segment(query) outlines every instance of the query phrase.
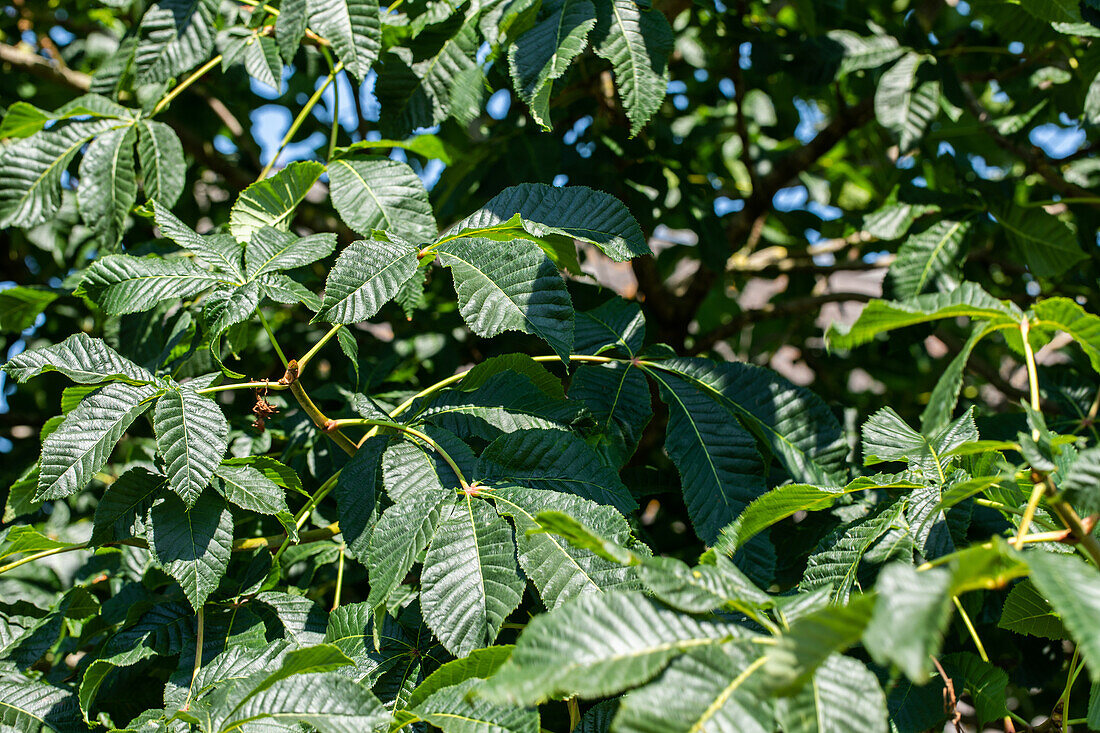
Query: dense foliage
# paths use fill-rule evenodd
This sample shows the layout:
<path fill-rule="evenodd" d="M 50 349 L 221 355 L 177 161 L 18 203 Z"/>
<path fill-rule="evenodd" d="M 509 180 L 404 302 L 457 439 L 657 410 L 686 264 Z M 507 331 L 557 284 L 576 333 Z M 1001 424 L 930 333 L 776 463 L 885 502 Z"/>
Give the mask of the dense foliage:
<path fill-rule="evenodd" d="M 1100 115 L 1100 5 L 1057 0 L 704 2 L 615 0 L 298 0 L 0 0 L 0 218 L 9 274 L 0 298 L 6 496 L 0 538 L 0 729 L 251 731 L 652 731 L 915 732 L 963 724 L 1009 731 L 1100 727 L 1100 432 L 1100 338 L 1095 141 Z"/>

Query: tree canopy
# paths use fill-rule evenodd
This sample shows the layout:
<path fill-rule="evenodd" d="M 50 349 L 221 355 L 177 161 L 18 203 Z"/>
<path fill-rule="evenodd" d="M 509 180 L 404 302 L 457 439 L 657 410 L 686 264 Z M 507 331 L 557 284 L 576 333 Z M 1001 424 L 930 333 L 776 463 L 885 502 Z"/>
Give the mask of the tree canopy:
<path fill-rule="evenodd" d="M 0 302 L 3 528 L 0 532 L 0 726 L 14 729 L 424 731 L 930 731 L 954 723 L 1012 731 L 1100 728 L 1100 540 L 1096 539 L 1100 328 L 1097 137 L 1100 121 L 1100 6 L 1093 0 L 741 0 L 220 0 L 0 0 L 0 230 L 7 252 Z"/>

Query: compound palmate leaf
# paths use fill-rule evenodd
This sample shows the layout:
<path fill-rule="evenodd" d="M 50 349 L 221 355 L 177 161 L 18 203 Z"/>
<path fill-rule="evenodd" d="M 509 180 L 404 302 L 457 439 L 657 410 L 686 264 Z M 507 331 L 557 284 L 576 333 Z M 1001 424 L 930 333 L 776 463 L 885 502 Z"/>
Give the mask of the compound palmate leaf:
<path fill-rule="evenodd" d="M 537 244 L 523 239 L 501 242 L 483 238 L 465 237 L 447 242 L 440 247 L 440 262 L 453 271 L 461 314 L 472 329 L 481 336 L 492 337 L 508 329 L 536 335 L 546 341 L 563 360 L 567 360 L 573 341 L 574 313 L 570 296 L 558 270 Z"/>

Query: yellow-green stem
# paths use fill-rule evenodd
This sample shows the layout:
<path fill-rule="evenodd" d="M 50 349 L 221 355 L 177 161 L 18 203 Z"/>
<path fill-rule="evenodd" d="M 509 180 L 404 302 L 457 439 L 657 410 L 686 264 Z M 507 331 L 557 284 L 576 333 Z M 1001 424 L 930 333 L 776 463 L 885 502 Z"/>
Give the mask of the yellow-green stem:
<path fill-rule="evenodd" d="M 18 560 L 6 564 L 0 567 L 0 575 L 28 563 L 50 556 L 88 548 L 87 542 L 82 544 L 46 550 L 31 554 Z"/>
<path fill-rule="evenodd" d="M 298 370 L 299 375 L 303 372 L 305 368 L 316 355 L 344 326 L 338 324 L 331 327 L 319 341 L 303 356 L 297 360 Z"/>
<path fill-rule="evenodd" d="M 199 394 L 209 394 L 226 391 L 249 389 L 268 389 L 274 391 L 282 391 L 290 388 L 290 385 L 277 382 L 278 381 L 249 381 L 200 389 L 196 391 Z"/>
<path fill-rule="evenodd" d="M 975 645 L 980 657 L 984 662 L 989 663 L 989 658 L 983 645 L 971 620 L 962 605 L 957 595 L 953 595 L 952 599 Z"/>
<path fill-rule="evenodd" d="M 284 367 L 288 366 L 288 361 L 282 349 L 281 348 L 275 335 L 262 311 L 257 310 L 261 323 L 267 334 L 270 342 L 277 355 Z"/>
<path fill-rule="evenodd" d="M 1024 543 L 1023 538 L 1026 534 L 1030 532 L 1030 526 L 1037 510 L 1038 505 L 1045 492 L 1045 486 L 1041 483 L 1036 483 L 1033 487 L 1031 494 L 1022 516 L 1016 537 L 1013 543 L 1014 547 L 1018 550 L 1022 548 Z"/>
<path fill-rule="evenodd" d="M 342 588 L 344 575 L 346 543 L 341 543 L 337 563 L 337 575 L 335 589 L 334 602 L 332 607 L 332 611 L 336 610 L 340 607 Z"/>
<path fill-rule="evenodd" d="M 200 67 L 159 101 L 150 113 L 150 117 L 154 116 L 166 107 L 181 93 L 211 69 L 222 61 L 223 56 L 219 54 Z"/>
<path fill-rule="evenodd" d="M 468 489 L 469 485 L 463 473 L 449 453 L 442 448 L 436 441 L 423 432 L 409 426 L 394 422 L 361 418 L 347 419 L 333 420 L 329 424 L 336 428 L 347 426 L 372 426 L 376 428 L 389 428 L 404 432 L 420 440 L 428 445 L 441 456 L 459 479 L 460 487 L 464 490 Z"/>
<path fill-rule="evenodd" d="M 193 695 L 195 683 L 201 668 L 203 647 L 204 645 L 204 616 L 203 609 L 201 606 L 197 611 L 197 623 L 195 656 L 192 674 L 185 704 L 183 707 L 184 710 L 188 709 Z"/>
<path fill-rule="evenodd" d="M 301 126 L 308 115 L 321 98 L 324 92 L 333 81 L 337 73 L 344 68 L 341 61 L 332 70 L 297 115 L 272 158 L 264 167 L 256 181 L 263 180 L 271 170 L 281 154 Z"/>

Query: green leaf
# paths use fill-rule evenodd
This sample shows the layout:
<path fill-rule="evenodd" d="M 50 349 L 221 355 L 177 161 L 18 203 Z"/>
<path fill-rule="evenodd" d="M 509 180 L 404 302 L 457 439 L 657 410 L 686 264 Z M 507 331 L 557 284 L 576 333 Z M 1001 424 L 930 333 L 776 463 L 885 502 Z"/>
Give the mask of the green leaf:
<path fill-rule="evenodd" d="M 207 59 L 214 46 L 216 3 L 211 0 L 161 0 L 146 11 L 138 30 L 138 42 L 133 61 L 137 84 L 149 84 L 162 82 L 189 70 Z"/>
<path fill-rule="evenodd" d="M 666 94 L 668 81 L 667 61 L 673 46 L 673 31 L 661 11 L 639 5 L 635 0 L 602 0 L 597 6 L 597 26 L 592 40 L 596 53 L 611 62 L 618 90 L 631 125 L 630 136 L 636 135 L 660 108 Z"/>
<path fill-rule="evenodd" d="M 95 545 L 135 537 L 143 527 L 148 510 L 165 486 L 166 478 L 141 467 L 135 467 L 128 470 L 107 487 L 96 507 L 93 522 L 93 530 L 90 544 Z"/>
<path fill-rule="evenodd" d="M 432 53 L 423 58 L 414 56 L 408 49 L 398 48 L 385 55 L 375 92 L 381 105 L 381 131 L 384 137 L 405 138 L 417 128 L 440 124 L 451 114 L 468 118 L 467 123 L 481 110 L 477 90 L 484 85 L 483 75 L 476 63 L 478 38 L 472 18 Z M 478 102 L 478 110 L 470 110 L 471 102 Z"/>
<path fill-rule="evenodd" d="M 596 428 L 589 432 L 587 439 L 613 465 L 620 466 L 626 463 L 637 449 L 644 430 L 652 416 L 651 397 L 648 384 L 643 371 L 629 363 L 613 362 L 607 364 L 582 366 L 575 371 L 570 382 L 569 397 L 584 403 L 597 423 Z"/>
<path fill-rule="evenodd" d="M 996 214 L 996 220 L 1004 228 L 1007 240 L 1015 253 L 1036 277 L 1054 277 L 1064 273 L 1087 257 L 1080 244 L 1074 228 L 1057 217 L 1037 208 L 1013 207 L 1002 214 Z"/>
<path fill-rule="evenodd" d="M 575 495 L 601 504 L 612 505 L 627 514 L 637 508 L 637 504 L 615 471 L 601 462 L 598 455 L 579 437 L 559 430 L 531 429 L 512 432 L 499 437 L 484 450 L 478 462 L 477 478 L 491 481 L 503 479 L 538 489 L 544 489 Z"/>
<path fill-rule="evenodd" d="M 658 599 L 674 608 L 691 613 L 708 613 L 728 606 L 745 613 L 772 606 L 772 598 L 757 587 L 725 556 L 709 553 L 704 557 L 711 564 L 702 564 L 692 567 L 674 558 L 660 557 L 646 560 L 640 568 L 642 581 Z"/>
<path fill-rule="evenodd" d="M 634 570 L 619 563 L 606 561 L 589 550 L 575 547 L 557 536 L 542 532 L 536 517 L 545 511 L 558 511 L 580 519 L 595 531 L 617 543 L 628 545 L 633 543 L 629 527 L 623 517 L 612 509 L 578 497 L 551 491 L 502 487 L 493 490 L 490 496 L 501 514 L 511 518 L 515 526 L 520 566 L 537 588 L 546 607 L 551 610 L 582 594 L 597 593 L 616 588 L 627 590 L 638 586 Z"/>
<path fill-rule="evenodd" d="M 853 729 L 871 733 L 885 733 L 890 729 L 886 701 L 877 677 L 857 660 L 838 654 L 832 654 L 817 669 L 798 694 L 777 700 L 776 717 L 785 733 L 847 733 Z"/>
<path fill-rule="evenodd" d="M 79 384 L 100 384 L 112 381 L 118 381 L 136 385 L 153 383 L 156 379 L 148 371 L 120 355 L 101 340 L 81 332 L 71 335 L 59 344 L 23 352 L 15 356 L 4 366 L 4 370 L 18 382 L 24 382 L 43 373 L 57 371 Z"/>
<path fill-rule="evenodd" d="M 303 267 L 326 257 L 334 251 L 337 243 L 336 235 L 332 233 L 318 233 L 303 238 L 280 230 L 265 226 L 255 231 L 244 252 L 245 274 L 251 280 L 267 273 Z"/>
<path fill-rule="evenodd" d="M 854 596 L 847 605 L 829 605 L 801 616 L 791 623 L 789 630 L 780 636 L 777 643 L 766 647 L 766 660 L 763 670 L 769 688 L 781 695 L 796 694 L 830 656 L 856 643 L 860 638 L 869 621 L 875 600 L 873 596 Z"/>
<path fill-rule="evenodd" d="M 797 386 L 770 370 L 738 362 L 715 363 L 704 359 L 672 358 L 660 362 L 655 368 L 672 372 L 699 391 L 700 395 L 714 401 L 736 416 L 746 428 L 765 444 L 793 480 L 809 483 L 824 483 L 844 477 L 847 445 L 838 421 L 824 401 L 811 391 Z M 655 379 L 655 373 L 651 367 L 648 371 Z"/>
<path fill-rule="evenodd" d="M 862 426 L 864 465 L 873 465 L 884 462 L 908 460 L 912 468 L 919 469 L 927 480 L 943 485 L 948 480 L 950 459 L 943 457 L 951 450 L 970 441 L 976 441 L 979 437 L 973 419 L 973 410 L 969 410 L 954 421 L 943 427 L 931 437 L 915 432 L 891 407 L 884 407 L 872 415 Z"/>
<path fill-rule="evenodd" d="M 308 21 L 308 0 L 283 0 L 279 7 L 280 12 L 275 21 L 275 38 L 280 54 L 288 63 L 293 61 L 306 30 Z"/>
<path fill-rule="evenodd" d="M 318 34 L 330 42 L 337 56 L 351 75 L 362 81 L 378 57 L 382 45 L 380 12 L 377 0 L 306 0 L 309 26 Z"/>
<path fill-rule="evenodd" d="M 843 47 L 843 54 L 837 74 L 838 79 L 854 71 L 877 68 L 892 61 L 905 53 L 906 49 L 901 47 L 897 39 L 884 33 L 868 36 L 860 36 L 849 30 L 838 29 L 828 31 L 827 36 L 829 40 Z"/>
<path fill-rule="evenodd" d="M 521 634 L 511 657 L 483 688 L 484 697 L 496 702 L 529 705 L 576 695 L 588 699 L 611 696 L 652 679 L 673 659 L 689 650 L 718 645 L 747 635 L 743 628 L 735 624 L 696 618 L 669 609 L 639 592 L 612 592 L 602 594 L 587 594 L 551 612 L 534 617 Z"/>
<path fill-rule="evenodd" d="M 452 390 L 442 392 L 417 412 L 418 419 L 437 424 L 461 436 L 472 435 L 491 441 L 503 433 L 532 428 L 549 428 L 563 431 L 580 416 L 580 406 L 570 401 L 552 399 L 532 384 L 528 378 L 519 374 L 505 372 L 491 376 L 482 388 L 472 392 Z"/>
<path fill-rule="evenodd" d="M 158 452 L 163 456 L 169 486 L 183 501 L 188 508 L 192 507 L 208 485 L 228 446 L 229 425 L 219 406 L 211 398 L 200 395 L 186 388 L 175 388 L 167 391 L 157 402 L 154 412 L 153 425 L 156 436 Z"/>
<path fill-rule="evenodd" d="M 764 529 L 800 511 L 819 511 L 832 507 L 840 497 L 856 492 L 880 489 L 892 489 L 911 490 L 920 486 L 910 481 L 886 476 L 860 477 L 841 487 L 816 486 L 803 484 L 789 484 L 775 488 L 753 501 L 737 518 L 732 524 L 722 530 L 722 534 L 714 546 L 716 550 L 731 555 Z"/>
<path fill-rule="evenodd" d="M 161 301 L 189 297 L 215 285 L 228 282 L 226 277 L 202 269 L 183 259 L 166 260 L 152 257 L 142 258 L 125 255 L 111 255 L 97 260 L 87 269 L 75 294 L 87 296 L 110 314 L 119 315 L 148 311 Z"/>
<path fill-rule="evenodd" d="M 950 421 L 955 409 L 962 386 L 966 365 L 977 344 L 995 330 L 980 322 L 975 324 L 966 342 L 942 373 L 932 392 L 927 405 L 921 414 L 921 429 L 923 433 L 932 433 L 939 430 Z"/>
<path fill-rule="evenodd" d="M 1030 580 L 1024 580 L 1014 586 L 1005 601 L 998 627 L 1019 633 L 1058 641 L 1068 638 L 1068 634 L 1061 620 Z"/>
<path fill-rule="evenodd" d="M 19 554 L 40 552 L 46 550 L 59 549 L 72 546 L 75 544 L 49 538 L 29 525 L 16 525 L 9 528 L 2 538 L 3 543 L 0 547 L 0 560 Z"/>
<path fill-rule="evenodd" d="M 858 589 L 859 573 L 864 558 L 878 542 L 886 542 L 887 557 L 893 555 L 893 549 L 909 550 L 911 558 L 912 541 L 904 514 L 906 502 L 898 501 L 892 505 L 886 506 L 872 514 L 840 528 L 825 537 L 810 556 L 799 589 L 809 590 L 831 587 L 830 595 L 834 600 L 845 601 L 854 589 Z"/>
<path fill-rule="evenodd" d="M 379 473 L 380 461 L 387 442 L 385 438 L 377 436 L 368 440 L 360 447 L 341 471 L 336 485 L 337 515 L 343 537 L 349 553 L 364 563 L 368 561 L 371 532 L 378 517 Z"/>
<path fill-rule="evenodd" d="M 134 147 L 137 137 L 136 126 L 130 125 L 105 132 L 97 136 L 89 145 L 80 164 L 77 197 L 83 221 L 101 235 L 108 251 L 115 249 L 122 238 L 126 220 L 136 200 L 137 185 L 135 176 Z"/>
<path fill-rule="evenodd" d="M 458 384 L 458 389 L 465 391 L 474 391 L 484 386 L 491 377 L 502 372 L 512 372 L 524 375 L 541 391 L 551 398 L 560 400 L 566 397 L 560 380 L 539 363 L 529 356 L 522 354 L 504 354 L 491 357 L 475 365 L 462 379 Z"/>
<path fill-rule="evenodd" d="M 407 708 L 414 708 L 436 692 L 470 679 L 487 679 L 510 657 L 514 647 L 510 645 L 495 645 L 490 647 L 475 650 L 465 657 L 448 662 L 442 665 L 417 686 L 407 700 Z"/>
<path fill-rule="evenodd" d="M 242 265 L 243 246 L 229 235 L 219 234 L 200 236 L 172 214 L 170 210 L 157 201 L 152 201 L 155 222 L 163 234 L 180 246 L 194 253 L 196 261 L 220 271 L 232 278 L 244 280 Z"/>
<path fill-rule="evenodd" d="M 34 325 L 42 312 L 54 301 L 60 297 L 60 293 L 32 287 L 15 286 L 0 291 L 0 332 L 9 333 L 17 333 Z"/>
<path fill-rule="evenodd" d="M 6 146 L 0 152 L 0 226 L 28 228 L 49 221 L 57 212 L 61 205 L 61 177 L 78 151 L 92 137 L 109 129 L 113 123 L 100 119 L 66 122 Z"/>
<path fill-rule="evenodd" d="M 186 165 L 180 140 L 172 128 L 163 123 L 143 119 L 137 123 L 138 135 L 137 150 L 142 172 L 142 181 L 145 194 L 148 199 L 155 200 L 166 207 L 173 207 L 183 192 L 186 178 Z"/>
<path fill-rule="evenodd" d="M 178 497 L 169 494 L 152 505 L 147 533 L 151 548 L 158 563 L 179 582 L 193 608 L 197 609 L 203 606 L 207 598 L 217 587 L 229 564 L 233 534 L 233 521 L 231 512 L 223 499 L 213 490 L 207 489 L 189 509 Z"/>
<path fill-rule="evenodd" d="M 110 383 L 85 399 L 66 416 L 58 428 L 43 441 L 38 488 L 35 500 L 64 498 L 81 490 L 106 463 L 117 442 L 135 419 L 149 408 L 158 392 L 153 386 Z"/>
<path fill-rule="evenodd" d="M 616 730 L 644 733 L 693 733 L 697 731 L 737 731 L 741 733 L 770 733 L 773 729 L 771 709 L 756 690 L 754 675 L 758 674 L 760 649 L 750 645 L 726 644 L 720 647 L 704 647 L 674 659 L 656 680 L 627 694 L 623 699 L 613 723 Z"/>
<path fill-rule="evenodd" d="M 1032 328 L 1038 328 L 1062 331 L 1071 337 L 1084 351 L 1095 371 L 1100 372 L 1100 318 L 1086 311 L 1077 303 L 1067 298 L 1047 298 L 1036 303 L 1032 311 L 1035 317 L 1032 323 Z"/>
<path fill-rule="evenodd" d="M 228 465 L 224 463 L 215 468 L 214 473 L 216 477 L 214 484 L 215 488 L 229 503 L 247 510 L 266 515 L 276 516 L 289 514 L 284 490 L 257 468 L 249 465 Z M 294 523 L 290 521 L 290 528 L 294 528 Z"/>
<path fill-rule="evenodd" d="M 879 334 L 912 325 L 950 318 L 963 317 L 988 320 L 991 326 L 1021 321 L 1022 313 L 1012 302 L 998 300 L 973 283 L 964 283 L 948 293 L 932 293 L 901 301 L 872 301 L 862 311 L 858 320 L 849 327 L 832 326 L 826 334 L 831 348 L 853 348 L 870 341 Z"/>
<path fill-rule="evenodd" d="M 951 612 L 950 572 L 936 567 L 920 574 L 911 566 L 895 562 L 882 570 L 876 583 L 877 594 L 873 616 L 863 636 L 864 644 L 871 656 L 881 664 L 894 663 L 913 683 L 922 684 L 933 671 L 931 658 L 938 655 Z"/>
<path fill-rule="evenodd" d="M 550 14 L 531 29 L 517 38 L 509 50 L 509 65 L 516 93 L 530 106 L 532 116 L 546 131 L 551 129 L 549 102 L 554 80 L 562 76 L 572 62 L 586 48 L 588 35 L 596 23 L 595 6 L 588 0 L 565 0 L 553 8 Z"/>
<path fill-rule="evenodd" d="M 370 586 L 368 605 L 374 608 L 384 605 L 392 593 L 404 579 L 420 555 L 427 547 L 438 527 L 442 513 L 450 513 L 450 506 L 445 504 L 448 495 L 441 493 L 417 496 L 387 508 L 378 520 L 370 539 L 370 549 L 364 558 L 368 571 Z"/>
<path fill-rule="evenodd" d="M 375 315 L 384 304 L 395 296 L 405 281 L 412 277 L 417 268 L 417 248 L 405 242 L 392 242 L 376 240 L 364 240 L 353 243 L 341 252 L 326 281 L 325 292 L 318 318 L 332 323 L 347 324 L 363 321 Z"/>
<path fill-rule="evenodd" d="M 917 69 L 924 60 L 935 61 L 930 56 L 910 51 L 882 75 L 875 93 L 874 102 L 876 117 L 881 124 L 900 136 L 900 151 L 906 153 L 921 136 L 939 110 L 940 91 L 938 82 L 929 82 L 917 86 Z"/>
<path fill-rule="evenodd" d="M 532 235 L 541 238 L 557 234 L 594 244 L 615 261 L 626 261 L 634 257 L 650 254 L 649 246 L 635 219 L 619 200 L 607 194 L 582 186 L 555 187 L 544 184 L 521 184 L 506 189 L 491 199 L 480 209 L 449 230 L 442 242 L 468 229 L 511 228 L 511 220 L 518 215 L 523 229 Z"/>
<path fill-rule="evenodd" d="M 249 282 L 242 286 L 229 288 L 217 288 L 205 297 L 203 305 L 203 320 L 212 353 L 220 366 L 220 338 L 231 326 L 247 321 L 257 310 L 260 298 L 259 285 L 255 282 Z"/>
<path fill-rule="evenodd" d="M 449 651 L 456 656 L 462 656 L 495 640 L 506 617 L 519 605 L 524 587 L 515 558 L 515 547 L 510 526 L 482 501 L 467 496 L 445 513 L 428 548 L 421 577 L 421 606 L 426 624 Z"/>
<path fill-rule="evenodd" d="M 669 406 L 669 420 L 665 443 L 666 451 L 680 473 L 685 503 L 697 535 L 706 543 L 713 543 L 723 527 L 727 525 L 754 499 L 765 491 L 765 468 L 757 450 L 755 438 L 739 424 L 734 413 L 707 394 L 696 389 L 691 383 L 672 374 L 646 370 L 658 384 L 662 400 Z"/>
<path fill-rule="evenodd" d="M 360 234 L 369 237 L 374 229 L 380 229 L 416 241 L 427 241 L 435 238 L 438 230 L 423 182 L 407 163 L 380 157 L 359 156 L 335 160 L 329 164 L 330 192 L 333 205 L 346 224 Z"/>
<path fill-rule="evenodd" d="M 362 733 L 387 722 L 389 714 L 373 694 L 337 672 L 299 674 L 280 680 L 258 693 L 247 697 L 221 724 L 219 730 L 227 733 L 253 721 L 260 723 L 267 720 L 284 725 L 295 722 L 306 723 L 322 733 Z M 244 680 L 237 689 L 246 686 L 249 680 Z"/>
<path fill-rule="evenodd" d="M 447 242 L 439 248 L 441 264 L 452 269 L 461 312 L 468 325 L 480 336 L 491 337 L 509 329 L 536 335 L 546 342 L 566 362 L 572 346 L 574 317 L 571 299 L 558 270 L 535 243 L 520 238 L 507 243 L 480 238 L 462 238 Z"/>
<path fill-rule="evenodd" d="M 469 679 L 455 685 L 443 688 L 435 692 L 410 710 L 420 719 L 447 733 L 540 733 L 540 717 L 537 710 L 498 705 L 478 697 L 477 693 L 484 683 L 481 679 Z"/>
<path fill-rule="evenodd" d="M 587 550 L 599 557 L 619 565 L 639 565 L 643 559 L 640 555 L 607 538 L 600 535 L 593 529 L 568 514 L 554 510 L 539 511 L 535 518 L 540 528 L 536 531 L 549 533 L 565 538 L 570 544 L 579 549 Z M 533 534 L 536 530 L 528 530 L 528 534 Z"/>
<path fill-rule="evenodd" d="M 638 304 L 616 297 L 591 310 L 577 312 L 574 347 L 575 353 L 596 355 L 613 350 L 632 357 L 640 350 L 645 339 L 645 319 Z"/>
<path fill-rule="evenodd" d="M 385 489 L 390 498 L 397 504 L 415 502 L 432 504 L 437 497 L 453 497 L 460 484 L 458 477 L 437 452 L 419 443 L 408 440 L 399 440 L 386 448 L 382 461 Z M 448 431 L 428 425 L 423 431 L 447 452 L 465 474 L 472 474 L 476 459 L 468 446 Z"/>
<path fill-rule="evenodd" d="M 407 140 L 382 139 L 378 140 L 360 140 L 348 146 L 335 148 L 334 155 L 338 158 L 361 151 L 370 151 L 382 148 L 400 148 L 414 153 L 428 159 L 438 159 L 446 165 L 451 165 L 454 160 L 455 152 L 451 146 L 438 136 L 424 133 Z"/>
<path fill-rule="evenodd" d="M 1006 717 L 1009 712 L 1006 704 L 1008 676 L 1005 671 L 986 662 L 976 655 L 969 652 L 949 655 L 943 658 L 944 668 L 955 682 L 956 688 L 963 687 L 969 692 L 974 704 L 978 724 L 982 726 L 992 721 Z"/>
<path fill-rule="evenodd" d="M 24 677 L 8 675 L 0 678 L 0 724 L 22 733 L 36 733 L 43 728 L 63 733 L 88 730 L 83 721 L 76 697 L 68 690 Z"/>
<path fill-rule="evenodd" d="M 968 220 L 958 221 L 943 219 L 921 232 L 908 237 L 899 249 L 897 258 L 889 270 L 895 293 L 902 298 L 910 298 L 921 294 L 930 289 L 951 290 L 959 279 L 957 262 L 962 245 L 972 225 Z"/>
<path fill-rule="evenodd" d="M 274 175 L 251 185 L 242 192 L 230 211 L 230 230 L 239 242 L 245 243 L 250 241 L 257 230 L 265 226 L 287 231 L 296 208 L 316 182 L 325 169 L 323 164 L 310 161 L 293 162 Z"/>
<path fill-rule="evenodd" d="M 1093 682 L 1100 682 L 1100 631 L 1095 622 L 1100 610 L 1100 575 L 1094 567 L 1077 557 L 1070 555 L 1040 551 L 1027 552 L 1023 557 L 1031 571 L 1030 577 L 1035 586 L 1059 616 L 1079 649 Z"/>

